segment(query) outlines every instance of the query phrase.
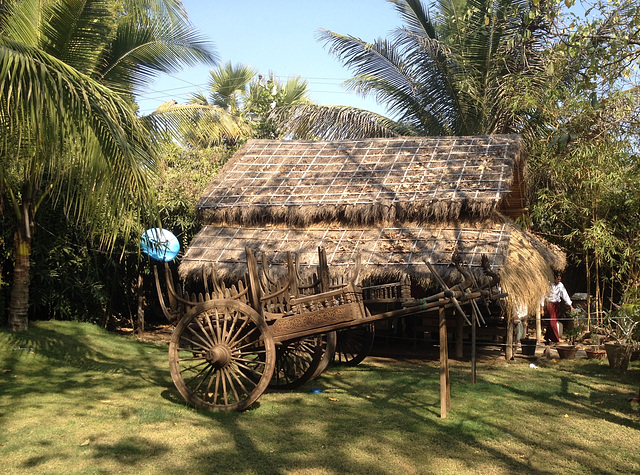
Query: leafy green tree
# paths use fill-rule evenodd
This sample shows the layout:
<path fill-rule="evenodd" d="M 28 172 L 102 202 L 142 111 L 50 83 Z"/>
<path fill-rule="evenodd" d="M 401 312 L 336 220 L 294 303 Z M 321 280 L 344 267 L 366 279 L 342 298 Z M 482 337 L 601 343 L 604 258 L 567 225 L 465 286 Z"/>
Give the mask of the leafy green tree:
<path fill-rule="evenodd" d="M 192 149 L 181 147 L 172 141 L 164 145 L 159 168 L 158 190 L 158 207 L 161 220 L 165 227 L 172 230 L 181 240 L 183 247 L 187 245 L 198 230 L 200 226 L 196 216 L 196 203 L 213 177 L 236 149 L 221 147 L 211 147 L 199 149 Z"/>
<path fill-rule="evenodd" d="M 133 93 L 160 72 L 173 72 L 185 65 L 214 60 L 210 47 L 191 29 L 181 3 L 176 0 L 73 1 L 65 0 L 2 0 L 0 8 L 0 125 L 3 134 L 0 143 L 0 188 L 5 212 L 12 211 L 17 222 L 13 248 L 15 262 L 8 317 L 10 329 L 27 329 L 28 319 L 31 249 L 39 209 L 47 201 L 62 208 L 67 216 L 86 224 L 86 231 L 98 237 L 100 243 L 108 249 L 113 248 L 118 236 L 128 237 L 141 223 L 155 216 L 153 181 L 156 171 L 156 145 L 153 132 L 136 116 Z"/>
<path fill-rule="evenodd" d="M 531 210 L 535 228 L 566 249 L 574 263 L 582 264 L 590 290 L 588 295 L 595 295 L 599 309 L 606 300 L 612 302 L 638 293 L 640 286 L 639 260 L 640 256 L 639 226 L 640 202 L 637 186 L 640 179 L 640 163 L 638 159 L 638 138 L 640 134 L 640 90 L 637 86 L 640 54 L 640 7 L 634 2 L 626 0 L 612 0 L 607 2 L 581 3 L 587 14 L 570 14 L 564 28 L 558 32 L 558 41 L 545 52 L 556 73 L 546 90 L 535 99 L 535 106 L 540 122 L 536 141 L 530 141 Z"/>

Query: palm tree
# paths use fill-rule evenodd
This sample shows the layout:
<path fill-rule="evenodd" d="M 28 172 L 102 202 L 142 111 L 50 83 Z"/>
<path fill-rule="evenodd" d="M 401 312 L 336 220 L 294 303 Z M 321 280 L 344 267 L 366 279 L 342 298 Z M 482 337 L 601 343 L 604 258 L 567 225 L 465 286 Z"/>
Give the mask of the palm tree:
<path fill-rule="evenodd" d="M 526 115 L 512 109 L 513 97 L 521 91 L 518 85 L 526 81 L 528 89 L 544 86 L 541 77 L 545 67 L 541 51 L 550 18 L 555 14 L 549 2 L 540 2 L 538 7 L 526 0 L 436 0 L 431 11 L 419 0 L 387 0 L 394 5 L 404 24 L 393 32 L 389 39 L 379 39 L 371 43 L 355 37 L 322 29 L 319 37 L 342 62 L 357 74 L 345 84 L 362 95 L 372 95 L 386 107 L 393 121 L 371 113 L 351 108 L 338 107 L 288 108 L 275 111 L 274 117 L 300 136 L 339 138 L 396 134 L 439 135 L 462 135 L 504 133 L 522 130 L 526 123 Z"/>
<path fill-rule="evenodd" d="M 266 78 L 251 67 L 240 63 L 234 65 L 229 62 L 211 71 L 208 86 L 208 95 L 202 92 L 191 95 L 190 104 L 202 107 L 194 111 L 191 122 L 197 126 L 182 128 L 182 137 L 186 146 L 209 147 L 223 143 L 235 143 L 237 139 L 251 136 L 261 138 L 274 138 L 279 135 L 277 124 L 269 119 L 268 113 L 275 108 L 293 105 L 310 105 L 308 83 L 299 77 L 289 79 L 284 83 L 275 79 L 273 72 Z M 217 133 L 210 133 L 216 122 L 229 129 L 232 124 L 238 127 L 236 135 L 232 135 L 221 130 Z M 229 113 L 234 119 L 224 115 L 223 111 Z M 208 109 L 208 117 L 202 114 Z M 203 126 L 207 128 L 206 134 L 202 130 Z M 176 104 L 175 108 L 182 107 Z"/>
<path fill-rule="evenodd" d="M 209 90 L 209 97 L 208 102 L 205 98 L 205 103 L 216 106 L 226 110 L 233 115 L 241 115 L 243 108 L 243 99 L 247 95 L 251 81 L 257 73 L 253 68 L 242 64 L 233 65 L 230 61 L 226 64 L 219 66 L 217 70 L 210 70 L 210 79 L 208 84 Z"/>
<path fill-rule="evenodd" d="M 174 72 L 183 65 L 215 61 L 210 46 L 190 29 L 181 1 L 175 0 L 123 0 L 115 3 L 109 0 L 2 0 L 0 4 L 0 126 L 3 138 L 0 142 L 0 195 L 15 214 L 17 225 L 14 241 L 15 267 L 9 307 L 9 327 L 13 330 L 27 329 L 28 323 L 31 245 L 39 206 L 47 199 L 63 207 L 66 214 L 82 223 L 108 248 L 112 248 L 118 235 L 125 235 L 138 224 L 154 215 L 152 182 L 155 166 L 155 136 L 136 115 L 133 94 L 160 72 Z"/>

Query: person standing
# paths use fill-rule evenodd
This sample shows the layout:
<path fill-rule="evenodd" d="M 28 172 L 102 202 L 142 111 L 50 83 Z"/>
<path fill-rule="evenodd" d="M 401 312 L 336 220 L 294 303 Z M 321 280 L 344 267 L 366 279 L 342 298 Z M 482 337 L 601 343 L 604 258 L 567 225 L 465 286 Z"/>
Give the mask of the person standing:
<path fill-rule="evenodd" d="M 550 292 L 547 298 L 547 310 L 546 314 L 547 320 L 547 326 L 544 338 L 547 341 L 559 343 L 558 318 L 561 316 L 561 304 L 564 303 L 573 310 L 572 302 L 562 282 L 562 275 L 558 272 L 554 272 L 554 283 L 551 287 Z M 541 311 L 544 316 L 544 307 L 542 307 Z"/>

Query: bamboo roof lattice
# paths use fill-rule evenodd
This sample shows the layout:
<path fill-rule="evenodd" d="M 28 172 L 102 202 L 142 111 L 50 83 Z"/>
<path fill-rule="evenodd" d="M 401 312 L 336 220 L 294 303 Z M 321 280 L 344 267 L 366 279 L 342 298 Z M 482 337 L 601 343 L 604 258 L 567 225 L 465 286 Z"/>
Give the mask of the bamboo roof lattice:
<path fill-rule="evenodd" d="M 297 256 L 298 264 L 303 268 L 313 269 L 318 263 L 317 247 L 324 247 L 332 270 L 339 273 L 354 264 L 359 253 L 363 268 L 367 274 L 404 272 L 414 275 L 418 272 L 425 275 L 429 273 L 425 260 L 435 264 L 450 264 L 453 251 L 457 250 L 465 262 L 473 266 L 480 266 L 481 253 L 488 256 L 490 264 L 499 268 L 504 265 L 510 236 L 512 229 L 508 224 L 490 223 L 486 228 L 471 224 L 425 227 L 412 226 L 376 228 L 329 226 L 312 226 L 307 228 L 267 227 L 233 227 L 209 225 L 204 227 L 192 241 L 181 265 L 181 273 L 197 272 L 204 263 L 214 262 L 219 272 L 224 276 L 239 278 L 244 274 L 245 248 L 248 247 L 259 253 L 266 252 L 273 266 L 286 266 L 288 251 Z"/>
<path fill-rule="evenodd" d="M 398 220 L 422 222 L 433 219 L 450 220 L 464 216 L 485 217 L 495 210 L 499 202 L 509 193 L 514 173 L 523 155 L 520 138 L 514 135 L 467 137 L 410 137 L 351 140 L 328 142 L 249 140 L 221 170 L 205 191 L 197 206 L 200 217 L 207 223 L 220 222 L 247 225 L 281 222 L 296 226 L 307 226 L 318 221 L 340 221 L 352 224 L 368 224 Z"/>

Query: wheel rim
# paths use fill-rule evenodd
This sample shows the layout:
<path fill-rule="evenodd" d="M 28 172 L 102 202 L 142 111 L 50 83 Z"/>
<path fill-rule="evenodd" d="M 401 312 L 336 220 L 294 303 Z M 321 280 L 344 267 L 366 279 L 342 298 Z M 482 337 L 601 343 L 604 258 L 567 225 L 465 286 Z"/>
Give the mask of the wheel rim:
<path fill-rule="evenodd" d="M 373 324 L 370 324 L 339 331 L 337 337 L 337 341 L 334 361 L 339 364 L 354 366 L 363 361 L 369 353 L 373 344 L 375 333 L 375 328 Z"/>
<path fill-rule="evenodd" d="M 276 352 L 275 369 L 269 387 L 273 389 L 291 389 L 299 386 L 310 380 L 320 363 L 323 355 L 323 348 L 322 337 L 311 337 L 285 342 L 278 346 Z"/>
<path fill-rule="evenodd" d="M 273 373 L 275 356 L 275 346 L 264 320 L 252 309 L 246 305 L 232 300 L 216 300 L 197 305 L 180 321 L 173 333 L 169 350 L 171 375 L 177 389 L 187 402 L 198 407 L 217 410 L 243 410 L 250 406 L 265 390 Z"/>
<path fill-rule="evenodd" d="M 333 359 L 335 354 L 337 341 L 337 333 L 334 331 L 322 336 L 323 340 L 323 354 L 320 362 L 310 379 L 314 379 L 321 375 L 327 368 Z"/>

